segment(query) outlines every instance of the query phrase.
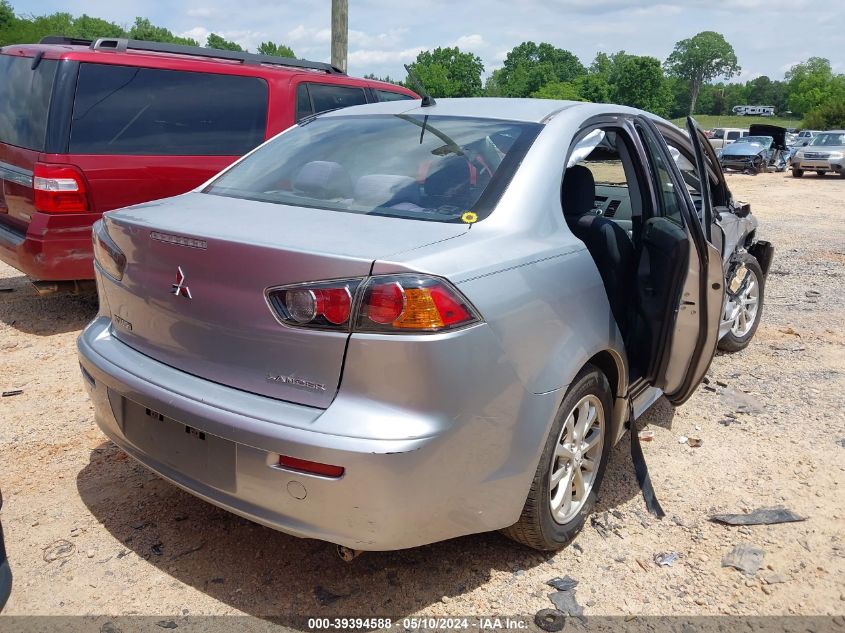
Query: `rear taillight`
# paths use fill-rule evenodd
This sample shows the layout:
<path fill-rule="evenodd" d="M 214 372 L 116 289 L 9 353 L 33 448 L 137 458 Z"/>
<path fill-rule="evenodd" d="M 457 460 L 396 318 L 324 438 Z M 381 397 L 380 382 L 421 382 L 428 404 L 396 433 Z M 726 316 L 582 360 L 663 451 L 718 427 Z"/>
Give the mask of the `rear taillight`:
<path fill-rule="evenodd" d="M 267 296 L 271 307 L 279 320 L 287 325 L 340 330 L 348 330 L 352 314 L 353 300 L 361 281 L 357 279 L 297 285 L 272 289 Z"/>
<path fill-rule="evenodd" d="M 49 213 L 68 213 L 89 212 L 89 205 L 86 182 L 81 172 L 73 166 L 42 163 L 36 163 L 33 174 L 34 205 L 38 211 Z"/>
<path fill-rule="evenodd" d="M 123 253 L 110 237 L 106 229 L 106 225 L 103 220 L 99 220 L 94 224 L 92 234 L 94 250 L 94 257 L 97 264 L 110 276 L 118 281 L 122 280 L 123 275 L 126 265 L 126 257 Z"/>
<path fill-rule="evenodd" d="M 480 321 L 478 314 L 457 289 L 444 279 L 425 275 L 401 274 L 360 279 L 304 284 L 271 289 L 267 294 L 268 302 L 279 320 L 289 326 L 345 331 L 397 333 L 437 332 L 466 326 Z"/>
<path fill-rule="evenodd" d="M 478 316 L 463 296 L 448 282 L 439 278 L 421 275 L 397 275 L 384 277 L 375 277 L 369 280 L 363 289 L 362 298 L 355 325 L 355 330 L 362 331 L 397 332 L 433 332 L 462 327 L 478 321 Z"/>

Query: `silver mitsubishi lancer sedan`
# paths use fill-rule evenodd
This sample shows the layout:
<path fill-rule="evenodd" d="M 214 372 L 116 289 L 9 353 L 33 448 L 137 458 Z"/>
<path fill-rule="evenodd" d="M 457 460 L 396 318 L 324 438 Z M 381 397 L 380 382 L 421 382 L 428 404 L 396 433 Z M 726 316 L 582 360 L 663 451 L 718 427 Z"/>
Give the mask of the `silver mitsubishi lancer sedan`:
<path fill-rule="evenodd" d="M 695 391 L 713 357 L 726 308 L 721 217 L 735 212 L 716 159 L 691 119 L 689 132 L 646 113 L 621 106 L 544 100 L 446 99 L 436 102 L 400 101 L 349 108 L 306 119 L 259 147 L 203 186 L 184 195 L 110 212 L 93 229 L 101 311 L 78 339 L 80 363 L 100 428 L 130 456 L 192 494 L 269 527 L 359 550 L 395 550 L 495 529 L 538 550 L 561 548 L 577 534 L 594 504 L 612 448 L 635 418 L 662 395 L 680 405 Z"/>

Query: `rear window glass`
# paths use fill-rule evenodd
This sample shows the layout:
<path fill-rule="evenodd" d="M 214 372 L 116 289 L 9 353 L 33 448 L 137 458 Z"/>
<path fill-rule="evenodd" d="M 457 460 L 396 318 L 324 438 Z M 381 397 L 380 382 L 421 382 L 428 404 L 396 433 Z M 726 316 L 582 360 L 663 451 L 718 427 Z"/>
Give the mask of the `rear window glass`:
<path fill-rule="evenodd" d="M 199 73 L 99 64 L 82 64 L 80 68 L 70 136 L 70 152 L 80 154 L 117 155 L 243 155 L 265 140 L 268 91 L 266 82 L 260 78 Z"/>
<path fill-rule="evenodd" d="M 334 109 L 367 103 L 364 90 L 360 88 L 326 84 L 309 83 L 308 88 L 313 106 L 313 112 L 318 113 Z"/>
<path fill-rule="evenodd" d="M 540 129 L 540 124 L 485 119 L 401 114 L 397 115 L 335 116 L 313 119 L 284 133 L 266 144 L 212 183 L 205 191 L 211 194 L 297 206 L 443 222 L 471 222 L 483 219 L 491 212 Z"/>
<path fill-rule="evenodd" d="M 40 151 L 44 149 L 45 138 L 50 100 L 57 64 L 55 60 L 41 60 L 36 69 L 32 70 L 33 58 L 0 55 L 0 142 L 16 146 Z"/>
<path fill-rule="evenodd" d="M 376 89 L 375 92 L 379 101 L 386 102 L 390 101 L 405 100 L 411 100 L 414 98 L 412 96 L 402 93 L 384 90 Z"/>

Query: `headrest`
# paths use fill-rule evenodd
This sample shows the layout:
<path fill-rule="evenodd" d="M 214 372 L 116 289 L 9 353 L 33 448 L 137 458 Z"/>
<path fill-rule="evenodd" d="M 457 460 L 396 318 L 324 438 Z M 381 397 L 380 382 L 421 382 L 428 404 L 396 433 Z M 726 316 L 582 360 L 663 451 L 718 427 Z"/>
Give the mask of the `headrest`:
<path fill-rule="evenodd" d="M 590 212 L 594 212 L 595 206 L 595 182 L 592 172 L 583 165 L 576 165 L 566 170 L 562 185 L 561 200 L 564 214 L 568 216 L 580 216 Z"/>
<path fill-rule="evenodd" d="M 359 177 L 354 190 L 354 199 L 357 204 L 376 207 L 388 207 L 403 203 L 419 204 L 420 199 L 419 186 L 414 179 L 406 176 L 386 174 L 371 174 Z"/>
<path fill-rule="evenodd" d="M 298 173 L 293 184 L 294 190 L 312 197 L 322 199 L 345 198 L 350 196 L 352 189 L 351 180 L 347 172 L 339 163 L 327 161 L 313 161 L 305 164 Z"/>
<path fill-rule="evenodd" d="M 424 188 L 426 195 L 445 198 L 459 198 L 468 194 L 470 187 L 470 165 L 464 157 L 458 156 L 452 156 L 436 163 L 425 177 Z"/>

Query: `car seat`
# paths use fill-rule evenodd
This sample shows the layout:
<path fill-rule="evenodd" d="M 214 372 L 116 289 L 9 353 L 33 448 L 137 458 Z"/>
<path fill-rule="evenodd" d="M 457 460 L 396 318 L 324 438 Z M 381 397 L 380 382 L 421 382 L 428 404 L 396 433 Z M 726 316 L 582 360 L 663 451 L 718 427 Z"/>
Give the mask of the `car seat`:
<path fill-rule="evenodd" d="M 636 265 L 637 261 L 635 249 L 625 230 L 614 222 L 597 214 L 595 207 L 596 188 L 592 172 L 581 164 L 566 169 L 562 186 L 561 200 L 565 218 L 573 234 L 584 243 L 594 260 L 604 284 L 612 313 L 623 335 L 627 332 L 628 311 L 632 309 L 635 296 Z"/>

